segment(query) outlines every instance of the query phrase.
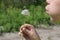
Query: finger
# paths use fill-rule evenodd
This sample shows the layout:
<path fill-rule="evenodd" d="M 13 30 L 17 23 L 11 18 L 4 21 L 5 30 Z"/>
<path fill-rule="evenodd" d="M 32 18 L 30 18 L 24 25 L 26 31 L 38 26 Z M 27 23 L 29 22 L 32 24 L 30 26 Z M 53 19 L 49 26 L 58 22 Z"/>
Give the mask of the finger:
<path fill-rule="evenodd" d="M 30 31 L 25 28 L 21 29 L 23 30 L 19 30 L 21 31 L 18 33 L 20 36 L 28 35 L 29 32 Z M 24 34 L 25 35 L 23 35 L 23 34 Z"/>
<path fill-rule="evenodd" d="M 29 30 L 34 30 L 36 29 L 32 26 L 34 25 L 26 24 L 25 24 L 25 28 Z"/>
<path fill-rule="evenodd" d="M 25 33 L 21 32 L 17 33 L 21 36 L 26 37 L 27 35 Z"/>
<path fill-rule="evenodd" d="M 20 32 L 18 34 L 23 37 L 27 40 L 30 40 L 29 36 L 27 36 L 27 35 Z"/>
<path fill-rule="evenodd" d="M 34 27 L 32 25 L 28 24 L 23 24 L 27 27 L 31 27 L 29 28 Z"/>
<path fill-rule="evenodd" d="M 21 32 L 19 32 L 18 35 L 23 36 L 23 33 Z"/>
<path fill-rule="evenodd" d="M 29 24 L 25 24 L 21 26 L 20 29 L 22 30 L 24 28 L 30 29 L 29 30 L 33 28 L 33 26 Z"/>
<path fill-rule="evenodd" d="M 23 28 L 22 32 L 27 35 L 30 35 L 30 30 L 29 30 L 25 28 Z"/>

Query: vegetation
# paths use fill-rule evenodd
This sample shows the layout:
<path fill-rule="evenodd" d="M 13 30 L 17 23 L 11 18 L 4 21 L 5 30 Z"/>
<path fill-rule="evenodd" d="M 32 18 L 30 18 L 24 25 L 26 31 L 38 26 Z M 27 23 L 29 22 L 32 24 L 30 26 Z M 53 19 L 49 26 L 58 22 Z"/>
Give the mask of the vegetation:
<path fill-rule="evenodd" d="M 13 31 L 11 32 L 18 31 L 20 26 L 25 23 L 28 23 L 34 25 L 36 28 L 36 25 L 42 24 L 51 25 L 50 19 L 48 15 L 46 14 L 45 9 L 46 8 L 44 8 L 46 4 L 44 0 L 40 0 L 42 1 L 38 0 L 31 1 L 29 0 L 28 1 L 22 0 L 24 1 L 20 0 L 0 0 L 0 26 L 4 26 L 3 27 L 4 30 L 1 30 L 5 32 L 9 32 Z M 27 8 L 30 12 L 30 16 L 25 16 L 21 14 L 21 12 L 23 8 L 23 6 L 26 6 Z"/>

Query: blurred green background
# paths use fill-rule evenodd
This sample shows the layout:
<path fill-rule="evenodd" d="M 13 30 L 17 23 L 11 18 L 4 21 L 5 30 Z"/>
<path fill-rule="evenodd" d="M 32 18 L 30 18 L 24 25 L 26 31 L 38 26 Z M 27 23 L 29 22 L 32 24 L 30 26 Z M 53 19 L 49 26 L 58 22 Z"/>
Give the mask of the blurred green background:
<path fill-rule="evenodd" d="M 6 32 L 12 32 L 19 31 L 19 27 L 23 24 L 28 23 L 34 25 L 34 27 L 38 27 L 36 26 L 42 24 L 48 25 L 52 25 L 52 22 L 51 24 L 50 19 L 48 15 L 46 14 L 45 9 L 46 4 L 45 0 L 0 0 L 0 31 L 3 32 L 1 31 Z M 26 7 L 30 12 L 30 16 L 25 17 L 25 16 L 21 14 L 21 10 L 22 11 L 24 6 L 26 6 Z"/>

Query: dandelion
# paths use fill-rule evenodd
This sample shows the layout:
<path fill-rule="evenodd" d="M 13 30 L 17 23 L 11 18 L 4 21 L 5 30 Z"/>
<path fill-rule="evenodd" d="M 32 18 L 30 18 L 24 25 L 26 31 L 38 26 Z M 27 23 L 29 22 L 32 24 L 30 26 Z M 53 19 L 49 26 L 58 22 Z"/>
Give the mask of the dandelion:
<path fill-rule="evenodd" d="M 25 9 L 21 11 L 21 14 L 24 15 L 24 18 L 28 19 L 28 16 L 30 16 L 30 13 L 28 9 L 27 10 L 25 5 L 24 8 Z M 21 35 L 22 40 L 25 40 L 23 36 Z M 26 23 L 26 22 L 25 21 L 25 23 Z M 20 31 L 21 33 L 21 30 Z"/>
<path fill-rule="evenodd" d="M 24 23 L 27 23 L 28 17 L 29 19 L 30 14 L 29 10 L 24 6 L 23 11 L 22 9 L 21 13 L 24 17 Z"/>
<path fill-rule="evenodd" d="M 29 16 L 30 14 L 29 10 L 25 8 L 27 7 L 24 6 L 24 10 L 22 10 L 21 14 L 25 16 Z"/>
<path fill-rule="evenodd" d="M 25 10 L 22 10 L 21 14 L 25 16 L 29 16 L 30 14 L 29 10 L 27 9 L 23 9 Z"/>

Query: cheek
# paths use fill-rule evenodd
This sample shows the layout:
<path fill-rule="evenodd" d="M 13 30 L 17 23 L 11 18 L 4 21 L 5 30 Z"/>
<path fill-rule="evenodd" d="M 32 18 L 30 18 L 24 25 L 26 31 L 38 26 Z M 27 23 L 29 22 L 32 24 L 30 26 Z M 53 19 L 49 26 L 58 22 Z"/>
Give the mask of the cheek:
<path fill-rule="evenodd" d="M 49 14 L 52 15 L 59 15 L 60 13 L 60 8 L 54 5 L 50 5 L 49 8 Z"/>

